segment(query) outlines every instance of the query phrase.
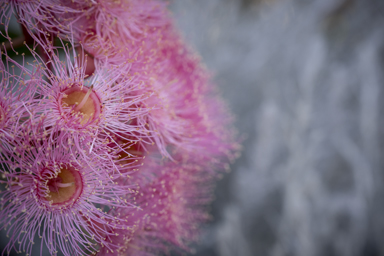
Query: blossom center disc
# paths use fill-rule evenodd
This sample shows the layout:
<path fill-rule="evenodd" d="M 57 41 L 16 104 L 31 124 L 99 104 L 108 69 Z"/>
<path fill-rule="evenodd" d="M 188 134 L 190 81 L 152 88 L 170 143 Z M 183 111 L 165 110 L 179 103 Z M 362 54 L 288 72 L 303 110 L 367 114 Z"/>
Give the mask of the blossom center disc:
<path fill-rule="evenodd" d="M 84 87 L 80 87 L 76 85 L 63 91 L 64 96 L 61 97 L 61 107 L 65 108 L 74 107 L 74 114 L 78 114 L 78 117 L 81 124 L 85 124 L 91 122 L 95 120 L 99 117 L 101 110 L 101 103 L 98 97 L 91 86 L 91 88 Z"/>
<path fill-rule="evenodd" d="M 57 176 L 52 178 L 48 180 L 47 185 L 48 192 L 45 198 L 53 204 L 51 205 L 65 204 L 73 202 L 79 197 L 82 192 L 83 188 L 83 184 L 79 172 L 75 170 L 71 169 L 61 169 L 61 171 Z"/>

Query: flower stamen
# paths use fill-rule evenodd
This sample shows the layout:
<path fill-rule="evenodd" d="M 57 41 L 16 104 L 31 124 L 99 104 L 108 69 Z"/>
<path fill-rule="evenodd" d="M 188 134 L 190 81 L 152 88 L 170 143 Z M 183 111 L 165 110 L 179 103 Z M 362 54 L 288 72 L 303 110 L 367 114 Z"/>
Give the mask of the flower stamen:
<path fill-rule="evenodd" d="M 2 107 L 1 105 L 0 107 L 0 124 L 4 121 L 5 117 L 5 112 L 3 108 Z"/>

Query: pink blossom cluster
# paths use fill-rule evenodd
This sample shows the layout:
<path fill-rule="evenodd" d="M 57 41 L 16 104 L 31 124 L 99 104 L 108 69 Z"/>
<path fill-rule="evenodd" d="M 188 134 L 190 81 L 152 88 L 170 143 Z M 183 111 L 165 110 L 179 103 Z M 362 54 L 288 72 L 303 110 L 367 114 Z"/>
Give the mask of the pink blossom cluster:
<path fill-rule="evenodd" d="M 50 254 L 81 255 L 156 255 L 173 251 L 190 251 L 190 244 L 198 239 L 199 225 L 210 218 L 206 209 L 212 198 L 213 183 L 235 158 L 239 148 L 231 127 L 231 118 L 224 104 L 217 95 L 209 74 L 202 66 L 198 57 L 188 49 L 176 31 L 165 3 L 159 0 L 0 0 L 2 33 L 5 40 L 1 48 L 2 62 L 0 66 L 0 228 L 6 232 L 9 242 L 1 255 L 7 255 L 14 251 L 28 255 L 37 247 L 41 256 L 45 247 Z M 12 16 L 16 16 L 24 31 L 22 40 L 9 37 L 8 27 Z M 27 49 L 29 57 L 19 53 L 20 46 Z M 20 56 L 17 61 L 11 57 L 15 54 Z"/>

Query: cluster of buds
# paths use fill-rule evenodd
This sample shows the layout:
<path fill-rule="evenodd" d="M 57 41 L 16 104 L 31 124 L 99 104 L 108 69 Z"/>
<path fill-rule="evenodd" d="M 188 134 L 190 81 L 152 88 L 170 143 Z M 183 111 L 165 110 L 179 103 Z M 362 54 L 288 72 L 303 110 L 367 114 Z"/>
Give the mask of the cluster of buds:
<path fill-rule="evenodd" d="M 0 0 L 2 33 L 5 40 L 1 47 L 0 82 L 0 228 L 6 231 L 9 241 L 2 255 L 16 252 L 31 255 L 32 250 L 47 248 L 51 255 L 156 255 L 176 250 L 189 251 L 189 245 L 198 238 L 198 225 L 209 218 L 206 209 L 212 198 L 212 184 L 236 157 L 238 145 L 230 128 L 231 118 L 209 80 L 209 74 L 201 65 L 198 57 L 189 50 L 176 31 L 164 2 L 156 0 Z M 22 38 L 11 39 L 8 29 L 12 15 L 16 17 L 24 33 Z M 29 57 L 17 51 L 21 47 L 27 50 Z"/>

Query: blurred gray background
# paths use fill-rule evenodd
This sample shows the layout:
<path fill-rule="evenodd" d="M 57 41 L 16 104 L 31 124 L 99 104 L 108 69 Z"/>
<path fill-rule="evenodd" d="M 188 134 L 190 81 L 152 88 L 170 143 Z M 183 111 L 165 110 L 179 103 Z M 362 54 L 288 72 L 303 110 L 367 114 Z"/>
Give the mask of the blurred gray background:
<path fill-rule="evenodd" d="M 202 56 L 203 61 L 215 74 L 215 80 L 236 117 L 236 126 L 241 135 L 245 136 L 243 154 L 232 167 L 232 172 L 219 182 L 212 211 L 215 220 L 207 225 L 200 243 L 196 248 L 198 256 L 269 256 L 369 256 L 384 255 L 384 72 L 384 0 L 173 0 L 170 6 L 185 38 Z"/>

